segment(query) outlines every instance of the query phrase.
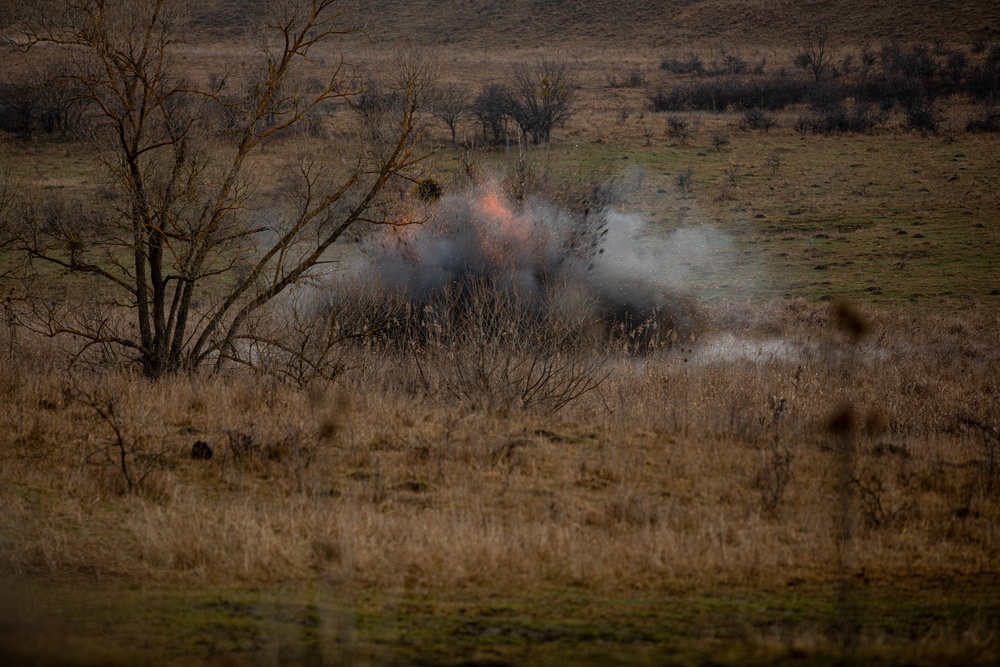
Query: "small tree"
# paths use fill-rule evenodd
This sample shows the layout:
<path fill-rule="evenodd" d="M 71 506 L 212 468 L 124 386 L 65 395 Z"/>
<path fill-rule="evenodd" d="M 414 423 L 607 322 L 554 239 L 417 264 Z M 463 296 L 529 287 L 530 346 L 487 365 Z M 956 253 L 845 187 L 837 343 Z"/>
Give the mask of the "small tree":
<path fill-rule="evenodd" d="M 75 86 L 72 78 L 66 76 L 65 68 L 58 64 L 54 64 L 37 74 L 37 80 L 42 84 L 37 100 L 37 120 L 40 129 L 49 134 L 58 133 L 65 135 L 72 135 L 83 129 L 81 125 L 80 106 L 77 101 L 82 91 Z"/>
<path fill-rule="evenodd" d="M 278 0 L 266 4 L 254 33 L 256 50 L 204 85 L 183 81 L 173 68 L 184 24 L 178 0 L 52 0 L 21 25 L 24 45 L 46 44 L 63 49 L 68 76 L 78 86 L 93 128 L 88 139 L 110 183 L 105 206 L 70 213 L 27 202 L 18 209 L 19 247 L 33 262 L 92 277 L 92 289 L 85 303 L 26 298 L 22 321 L 48 335 L 69 334 L 91 347 L 123 353 L 152 378 L 213 360 L 218 365 L 252 347 L 253 319 L 280 294 L 314 274 L 330 247 L 357 222 L 383 222 L 394 204 L 388 197 L 393 181 L 408 177 L 416 162 L 417 116 L 428 74 L 423 62 L 401 55 L 394 68 L 400 105 L 343 120 L 357 129 L 355 143 L 337 150 L 314 140 L 303 146 L 278 179 L 268 179 L 257 169 L 257 157 L 266 142 L 310 122 L 331 100 L 352 103 L 360 92 L 358 75 L 341 58 L 317 80 L 311 55 L 317 46 L 361 30 L 345 20 L 342 0 Z"/>
<path fill-rule="evenodd" d="M 456 131 L 458 122 L 470 112 L 470 102 L 467 90 L 456 85 L 449 85 L 437 89 L 432 95 L 429 108 L 431 114 L 445 123 L 451 131 L 451 140 L 453 146 L 457 145 Z"/>
<path fill-rule="evenodd" d="M 810 73 L 817 82 L 835 75 L 834 58 L 829 45 L 829 35 L 825 29 L 813 29 L 808 32 L 802 42 L 799 50 L 794 57 L 793 61 L 796 66 Z"/>
<path fill-rule="evenodd" d="M 0 131 L 9 132 L 23 139 L 29 139 L 35 127 L 35 111 L 37 104 L 37 89 L 22 81 L 12 81 L 8 82 L 0 82 Z"/>
<path fill-rule="evenodd" d="M 485 86 L 473 102 L 472 113 L 482 126 L 484 142 L 495 145 L 504 143 L 507 139 L 507 130 L 508 120 L 510 116 L 511 102 L 510 92 L 503 84 L 493 83 Z"/>
<path fill-rule="evenodd" d="M 562 125 L 571 117 L 576 96 L 575 85 L 570 79 L 567 67 L 563 64 L 542 61 L 533 67 L 520 65 L 513 68 L 510 78 L 510 114 L 525 135 L 530 135 L 532 144 L 546 143 L 550 140 L 551 130 L 557 125 Z"/>
<path fill-rule="evenodd" d="M 10 216 L 10 212 L 14 199 L 15 186 L 12 182 L 11 171 L 4 160 L 0 159 L 0 253 L 13 246 L 16 240 L 16 234 Z M 12 270 L 0 264 L 0 281 L 2 281 Z M 5 157 L 6 148 L 2 140 L 0 140 L 0 158 Z M 0 298 L 6 297 L 5 292 L 3 281 L 0 284 Z"/>

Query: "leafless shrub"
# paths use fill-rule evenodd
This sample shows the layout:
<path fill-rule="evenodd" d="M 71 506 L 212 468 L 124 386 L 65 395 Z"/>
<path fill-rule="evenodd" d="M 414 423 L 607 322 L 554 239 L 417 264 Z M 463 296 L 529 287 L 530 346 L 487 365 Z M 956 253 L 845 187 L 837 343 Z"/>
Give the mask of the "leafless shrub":
<path fill-rule="evenodd" d="M 668 116 L 666 120 L 668 134 L 677 138 L 682 143 L 686 143 L 689 137 L 689 131 L 690 123 L 686 120 L 677 116 Z"/>
<path fill-rule="evenodd" d="M 713 63 L 713 73 L 717 73 L 721 75 L 740 75 L 749 73 L 750 69 L 749 63 L 743 58 L 735 54 L 729 53 L 723 53 L 721 63 L 717 64 Z M 762 64 L 761 69 L 764 69 Z"/>
<path fill-rule="evenodd" d="M 990 47 L 989 52 L 984 61 L 968 70 L 965 82 L 965 88 L 978 100 L 985 103 L 996 102 L 1000 97 L 1000 45 L 994 45 Z"/>
<path fill-rule="evenodd" d="M 619 79 L 617 75 L 609 74 L 607 76 L 608 87 L 613 88 L 640 88 L 646 85 L 646 77 L 640 69 L 636 68 L 629 71 L 626 75 Z"/>
<path fill-rule="evenodd" d="M 660 68 L 668 72 L 675 74 L 688 74 L 703 75 L 705 72 L 705 67 L 701 57 L 694 53 L 689 53 L 682 57 L 669 57 L 665 58 L 661 61 Z"/>
<path fill-rule="evenodd" d="M 493 285 L 480 281 L 461 289 L 448 290 L 442 302 L 431 307 L 437 315 L 424 321 L 428 343 L 413 348 L 414 360 L 428 389 L 440 391 L 454 399 L 487 409 L 521 409 L 555 412 L 596 388 L 607 378 L 606 356 L 594 353 L 586 344 L 588 332 L 571 322 L 538 321 L 539 311 L 516 290 L 498 291 Z"/>
<path fill-rule="evenodd" d="M 642 71 L 636 68 L 630 71 L 627 78 L 628 86 L 633 88 L 642 87 L 646 84 L 646 79 Z"/>
<path fill-rule="evenodd" d="M 385 342 L 395 327 L 400 327 L 400 303 L 391 292 L 376 285 L 360 285 L 350 277 L 312 286 L 303 284 L 292 291 L 263 316 L 249 323 L 244 343 L 233 347 L 227 359 L 296 386 L 306 387 L 316 382 L 330 382 L 359 365 L 358 355 L 379 341 Z"/>
<path fill-rule="evenodd" d="M 652 146 L 652 141 L 655 134 L 653 128 L 644 122 L 641 127 L 643 136 L 645 141 L 644 146 L 648 147 Z"/>
<path fill-rule="evenodd" d="M 113 389 L 102 387 L 89 388 L 79 383 L 68 389 L 71 400 L 88 408 L 111 433 L 107 443 L 87 453 L 86 462 L 116 468 L 120 473 L 119 480 L 125 484 L 122 488 L 123 493 L 155 493 L 157 489 L 152 480 L 153 473 L 163 470 L 166 460 L 164 449 L 148 442 L 145 432 L 144 415 L 134 414 Z"/>
<path fill-rule="evenodd" d="M 911 476 L 905 472 L 897 472 L 897 480 L 889 482 L 888 473 L 874 466 L 862 470 L 851 478 L 851 483 L 857 495 L 861 516 L 868 528 L 887 528 L 908 518 L 915 511 L 915 505 L 910 498 L 906 488 L 911 481 Z"/>
<path fill-rule="evenodd" d="M 993 133 L 1000 132 L 1000 108 L 992 104 L 984 104 L 981 111 L 969 119 L 966 125 L 966 131 L 972 133 Z"/>
<path fill-rule="evenodd" d="M 0 252 L 5 252 L 10 248 L 14 247 L 17 236 L 16 231 L 15 210 L 17 202 L 18 185 L 13 176 L 13 168 L 8 160 L 7 147 L 4 141 L 0 138 Z M 4 298 L 7 311 L 11 313 L 10 306 L 10 295 L 3 280 L 14 273 L 12 267 L 8 266 L 0 269 L 0 298 Z"/>
<path fill-rule="evenodd" d="M 675 178 L 675 182 L 677 186 L 683 193 L 687 194 L 691 192 L 694 184 L 694 172 L 693 167 L 689 166 L 677 174 Z"/>
<path fill-rule="evenodd" d="M 732 161 L 724 167 L 722 172 L 727 182 L 731 187 L 736 188 L 739 186 L 739 182 L 741 175 L 741 165 Z"/>
<path fill-rule="evenodd" d="M 732 143 L 728 133 L 720 130 L 713 130 L 710 134 L 711 146 L 713 150 L 720 151 Z"/>
<path fill-rule="evenodd" d="M 766 164 L 770 170 L 772 176 L 776 176 L 779 172 L 782 165 L 781 156 L 777 153 L 772 153 L 767 156 Z"/>
<path fill-rule="evenodd" d="M 756 107 L 748 109 L 744 112 L 740 122 L 740 127 L 745 130 L 760 130 L 767 132 L 777 126 L 777 122 L 772 115 L 759 108 Z"/>
<path fill-rule="evenodd" d="M 79 133 L 83 128 L 83 118 L 84 106 L 77 101 L 80 93 L 79 85 L 75 85 L 64 66 L 55 64 L 43 68 L 28 66 L 18 73 L 9 75 L 5 80 L 0 81 L 0 129 L 25 139 L 29 138 L 37 131 L 65 136 Z"/>
<path fill-rule="evenodd" d="M 773 516 L 781 503 L 792 476 L 792 465 L 794 457 L 791 451 L 785 446 L 776 446 L 769 451 L 761 452 L 761 464 L 757 474 L 754 479 L 753 484 L 760 494 L 764 513 Z"/>
<path fill-rule="evenodd" d="M 1000 428 L 970 415 L 963 415 L 957 420 L 960 427 L 970 432 L 976 442 L 980 457 L 976 463 L 976 468 L 979 474 L 978 486 L 984 495 L 991 497 L 1000 493 Z"/>
<path fill-rule="evenodd" d="M 820 109 L 815 109 L 808 114 L 801 117 L 797 122 L 796 127 L 799 131 L 818 134 L 857 133 L 867 133 L 872 131 L 886 119 L 886 113 L 873 108 L 865 103 L 857 103 L 851 108 L 838 104 Z"/>
<path fill-rule="evenodd" d="M 774 111 L 805 101 L 812 91 L 813 84 L 795 77 L 774 75 L 759 77 L 729 76 L 689 83 L 668 89 L 663 87 L 650 90 L 647 95 L 651 110 L 659 112 L 689 111 L 697 109 L 719 113 L 730 109 L 741 110 L 756 107 Z"/>
<path fill-rule="evenodd" d="M 905 128 L 909 131 L 918 131 L 936 134 L 941 123 L 941 118 L 932 101 L 928 100 L 923 103 L 913 105 L 906 109 L 906 113 Z"/>

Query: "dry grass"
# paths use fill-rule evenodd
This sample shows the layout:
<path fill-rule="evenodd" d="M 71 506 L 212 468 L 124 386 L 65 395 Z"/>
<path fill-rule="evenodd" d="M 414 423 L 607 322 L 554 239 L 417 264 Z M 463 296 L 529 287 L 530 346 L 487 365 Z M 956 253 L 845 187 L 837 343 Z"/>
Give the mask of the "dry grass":
<path fill-rule="evenodd" d="M 594 0 L 573 3 L 529 0 L 448 5 L 425 1 L 407 2 L 393 1 L 366 8 L 376 38 L 385 40 L 416 39 L 442 45 L 521 47 L 558 46 L 613 48 L 648 47 L 673 48 L 677 45 L 758 44 L 781 45 L 817 26 L 824 26 L 834 37 L 850 41 L 876 39 L 889 34 L 905 40 L 984 35 L 1000 20 L 996 8 L 966 3 L 938 6 L 893 1 L 877 4 L 854 2 L 828 3 L 816 2 L 705 0 L 672 3 L 668 6 L 646 0 L 625 0 L 614 5 Z"/>
<path fill-rule="evenodd" d="M 465 46 L 512 48 L 560 47 L 595 48 L 674 47 L 679 43 L 715 47 L 718 43 L 737 44 L 746 43 L 782 45 L 817 26 L 825 26 L 835 37 L 848 40 L 873 40 L 888 35 L 906 40 L 987 36 L 1000 19 L 994 6 L 965 2 L 940 5 L 894 1 L 874 5 L 853 0 L 834 4 L 819 2 L 708 0 L 677 2 L 667 6 L 648 0 L 625 0 L 614 5 L 594 0 L 568 3 L 551 0 L 511 0 L 507 2 L 454 3 L 392 0 L 378 3 L 355 3 L 358 18 L 366 24 L 369 36 L 380 41 L 411 40 L 440 47 Z M 254 8 L 237 0 L 198 0 L 189 4 L 191 15 L 209 39 L 231 38 L 247 24 Z"/>
<path fill-rule="evenodd" d="M 444 394 L 421 395 L 412 360 L 382 355 L 334 384 L 298 391 L 257 376 L 193 377 L 152 382 L 124 375 L 72 376 L 27 357 L 18 347 L 2 378 L 2 564 L 7 572 L 49 578 L 75 574 L 133 581 L 234 583 L 320 579 L 380 590 L 516 589 L 575 586 L 598 590 L 831 581 L 842 575 L 840 564 L 876 580 L 977 573 L 997 562 L 1000 512 L 996 433 L 1000 402 L 995 376 L 997 315 L 976 308 L 954 316 L 911 316 L 895 311 L 870 311 L 872 334 L 855 345 L 834 329 L 826 307 L 775 303 L 764 313 L 720 312 L 721 322 L 752 321 L 685 351 L 642 358 L 612 358 L 610 378 L 553 417 L 510 406 L 487 411 Z M 857 455 L 847 480 L 837 473 L 838 439 L 827 426 L 839 405 L 848 404 L 854 417 L 849 436 Z M 837 539 L 845 481 L 849 487 L 855 538 L 843 554 Z M 94 407 L 113 402 L 123 448 Z M 191 446 L 200 439 L 215 448 L 211 461 L 191 460 Z M 121 467 L 122 448 L 134 480 L 143 477 L 129 492 Z M 783 483 L 778 462 L 786 451 L 789 459 Z"/>

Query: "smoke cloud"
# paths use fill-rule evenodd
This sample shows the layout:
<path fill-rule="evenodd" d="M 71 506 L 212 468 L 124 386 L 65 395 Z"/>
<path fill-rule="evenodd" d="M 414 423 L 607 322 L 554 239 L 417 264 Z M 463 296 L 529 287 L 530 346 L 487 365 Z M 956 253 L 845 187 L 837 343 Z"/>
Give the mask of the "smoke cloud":
<path fill-rule="evenodd" d="M 665 238 L 651 233 L 646 222 L 637 216 L 608 211 L 581 216 L 572 215 L 551 202 L 535 197 L 516 203 L 505 198 L 497 184 L 486 183 L 460 195 L 442 198 L 425 224 L 391 228 L 367 241 L 363 249 L 369 261 L 368 271 L 373 271 L 383 283 L 400 290 L 420 309 L 448 290 L 483 282 L 498 290 L 514 292 L 538 308 L 542 317 L 565 314 L 568 309 L 607 331 L 619 330 L 650 344 L 668 344 L 694 336 L 698 327 L 698 312 L 691 281 L 709 266 L 714 253 L 728 245 L 725 236 L 709 227 L 682 229 Z"/>

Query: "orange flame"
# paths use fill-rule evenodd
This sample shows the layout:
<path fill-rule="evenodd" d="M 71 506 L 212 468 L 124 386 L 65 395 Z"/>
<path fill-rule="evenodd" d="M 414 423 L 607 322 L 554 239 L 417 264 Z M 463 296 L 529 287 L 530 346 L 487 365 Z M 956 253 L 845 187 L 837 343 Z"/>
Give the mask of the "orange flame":
<path fill-rule="evenodd" d="M 476 203 L 479 210 L 477 224 L 479 228 L 482 250 L 493 265 L 499 267 L 517 259 L 529 250 L 528 245 L 532 235 L 532 225 L 527 216 L 517 214 L 508 207 L 495 190 L 490 189 L 485 191 Z"/>
<path fill-rule="evenodd" d="M 490 269 L 502 271 L 534 261 L 544 242 L 531 216 L 515 211 L 495 186 L 485 186 L 470 198 L 473 232 L 482 257 Z M 418 237 L 427 234 L 436 235 L 450 233 L 443 229 L 418 225 L 389 226 L 383 238 L 387 246 L 394 248 L 401 258 L 415 265 L 421 265 L 424 259 Z"/>

